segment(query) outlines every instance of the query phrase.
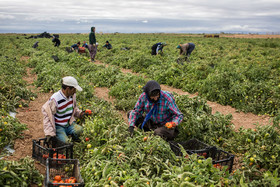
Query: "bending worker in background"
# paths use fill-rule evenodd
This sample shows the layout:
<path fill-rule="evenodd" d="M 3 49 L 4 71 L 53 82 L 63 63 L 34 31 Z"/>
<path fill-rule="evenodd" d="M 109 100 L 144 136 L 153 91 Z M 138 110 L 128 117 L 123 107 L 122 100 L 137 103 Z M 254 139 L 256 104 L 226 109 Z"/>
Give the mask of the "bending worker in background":
<path fill-rule="evenodd" d="M 162 91 L 159 84 L 156 81 L 152 80 L 147 82 L 147 84 L 143 88 L 143 92 L 140 96 L 133 110 L 128 112 L 129 130 L 131 136 L 133 136 L 134 128 L 138 127 L 147 131 L 153 130 L 155 135 L 158 135 L 167 140 L 173 140 L 177 136 L 179 132 L 177 126 L 182 122 L 183 118 L 183 114 L 179 110 L 176 104 L 173 96 L 170 92 L 166 91 Z"/>
<path fill-rule="evenodd" d="M 191 43 L 187 43 L 183 44 L 179 44 L 177 47 L 177 49 L 180 49 L 180 55 L 181 55 L 185 56 L 186 60 L 187 58 L 187 61 L 190 56 L 192 52 L 195 48 L 195 44 Z"/>
<path fill-rule="evenodd" d="M 69 76 L 62 78 L 62 89 L 52 95 L 50 99 L 44 104 L 42 108 L 43 118 L 44 132 L 47 138 L 46 142 L 48 143 L 54 137 L 61 141 L 65 143 L 69 143 L 68 135 L 71 135 L 74 141 L 79 141 L 79 137 L 82 132 L 82 127 L 75 122 L 76 118 L 84 118 L 85 113 L 78 109 L 76 102 L 76 90 L 81 91 L 83 90 L 78 84 L 77 80 L 74 77 Z"/>
<path fill-rule="evenodd" d="M 153 55 L 157 55 L 161 53 L 163 53 L 163 51 L 162 51 L 164 46 L 168 45 L 164 42 L 161 43 L 161 42 L 154 44 L 151 49 L 152 49 L 151 55 L 152 54 Z"/>
<path fill-rule="evenodd" d="M 61 42 L 60 41 L 58 37 L 59 36 L 53 36 L 52 42 L 53 42 L 55 47 L 59 47 Z"/>

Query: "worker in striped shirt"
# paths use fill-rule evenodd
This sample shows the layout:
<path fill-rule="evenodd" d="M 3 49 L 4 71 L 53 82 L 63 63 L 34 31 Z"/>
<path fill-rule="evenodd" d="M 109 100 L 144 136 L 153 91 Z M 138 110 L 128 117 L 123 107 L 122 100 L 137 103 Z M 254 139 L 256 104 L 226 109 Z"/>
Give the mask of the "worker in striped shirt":
<path fill-rule="evenodd" d="M 173 140 L 177 136 L 179 132 L 177 126 L 181 123 L 183 119 L 183 115 L 178 108 L 176 104 L 173 96 L 170 92 L 166 91 L 162 91 L 159 84 L 156 81 L 152 80 L 147 82 L 143 89 L 144 92 L 141 94 L 133 110 L 128 112 L 129 130 L 131 136 L 133 136 L 134 128 L 137 127 L 145 131 L 149 131 L 153 130 L 155 135 L 158 135 L 167 140 Z M 171 127 L 166 125 L 171 123 L 173 125 Z"/>
<path fill-rule="evenodd" d="M 83 90 L 78 84 L 77 80 L 74 77 L 68 76 L 62 79 L 62 89 L 52 95 L 50 99 L 44 104 L 42 108 L 44 129 L 45 134 L 47 139 L 47 144 L 54 137 L 61 141 L 65 143 L 69 143 L 69 139 L 68 136 L 71 135 L 74 141 L 79 141 L 79 137 L 82 132 L 82 127 L 75 122 L 76 118 L 80 118 L 84 117 L 84 112 L 78 109 L 76 102 L 76 90 L 81 91 Z"/>

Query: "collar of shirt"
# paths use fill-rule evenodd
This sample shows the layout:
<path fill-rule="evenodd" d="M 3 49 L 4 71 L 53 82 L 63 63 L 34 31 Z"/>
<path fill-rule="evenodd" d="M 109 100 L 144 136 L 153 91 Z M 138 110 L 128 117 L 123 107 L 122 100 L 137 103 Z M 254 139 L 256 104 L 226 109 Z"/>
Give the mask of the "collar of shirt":
<path fill-rule="evenodd" d="M 72 96 L 70 96 L 67 98 L 64 94 L 61 88 L 60 93 L 64 98 L 64 99 L 68 101 L 68 100 L 72 99 Z"/>

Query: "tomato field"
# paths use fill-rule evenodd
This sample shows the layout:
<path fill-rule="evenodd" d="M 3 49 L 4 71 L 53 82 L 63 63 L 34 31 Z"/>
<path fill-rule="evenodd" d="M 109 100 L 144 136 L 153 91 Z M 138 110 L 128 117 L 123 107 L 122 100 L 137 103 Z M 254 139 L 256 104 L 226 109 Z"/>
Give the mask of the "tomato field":
<path fill-rule="evenodd" d="M 51 39 L 45 38 L 28 39 L 22 34 L 4 34 L 0 35 L 2 43 L 0 54 L 0 69 L 1 73 L 0 90 L 1 117 L 0 122 L 0 155 L 5 156 L 4 146 L 13 145 L 14 140 L 21 137 L 21 133 L 27 129 L 26 125 L 9 116 L 9 112 L 15 112 L 17 108 L 28 107 L 30 101 L 36 101 L 37 94 L 28 89 L 27 84 L 22 78 L 27 74 L 25 69 L 29 68 L 38 76 L 33 85 L 46 93 L 58 91 L 61 86 L 60 81 L 62 77 L 69 75 L 74 76 L 84 90 L 77 93 L 77 99 L 80 109 L 91 109 L 92 115 L 77 123 L 82 124 L 84 129 L 81 142 L 74 144 L 74 158 L 79 159 L 81 174 L 86 186 L 280 186 L 280 134 L 279 130 L 280 112 L 280 55 L 279 51 L 280 39 L 228 38 L 205 38 L 201 35 L 163 34 L 116 34 L 96 34 L 97 40 L 99 44 L 96 59 L 103 64 L 90 63 L 88 54 L 69 53 L 64 49 L 79 41 L 88 41 L 88 34 L 60 34 L 61 46 L 54 47 Z M 127 123 L 118 112 L 131 110 L 142 92 L 142 88 L 148 80 L 156 80 L 161 84 L 168 85 L 192 93 L 198 93 L 197 97 L 191 98 L 187 95 L 173 94 L 180 110 L 184 115 L 184 119 L 179 128 L 179 134 L 175 141 L 185 141 L 195 138 L 210 145 L 215 146 L 235 155 L 233 170 L 230 174 L 227 166 L 216 167 L 212 163 L 212 159 L 195 154 L 189 155 L 182 149 L 183 156 L 178 156 L 172 151 L 168 142 L 150 132 L 144 132 L 137 130 L 133 138 L 129 136 Z M 20 184 L 19 181 L 24 181 L 26 185 L 43 183 L 43 178 L 34 167 L 31 157 L 24 160 L 12 163 L 0 159 L 0 186 L 6 184 L 9 177 L 10 184 Z M 251 112 L 257 115 L 271 116 L 271 124 L 263 126 L 256 124 L 255 129 L 235 129 L 231 115 L 224 115 L 218 112 L 212 115 L 212 109 L 206 104 L 207 100 L 234 107 L 237 111 Z M 179 51 L 175 47 L 180 43 L 191 42 L 197 45 L 188 62 L 178 64 Z M 105 87 L 109 89 L 109 95 L 115 99 L 114 104 L 94 96 L 95 87 Z M 151 56 L 151 46 L 158 42 L 164 42 L 168 44 L 163 50 L 163 54 L 158 56 Z M 23 174 L 23 170 L 18 171 L 12 166 L 22 162 L 22 167 L 33 171 L 36 178 Z M 108 39 L 114 48 L 110 50 L 101 47 Z M 121 68 L 130 69 L 139 75 L 122 73 Z M 39 46 L 32 49 L 32 45 L 39 40 Z M 19 60 L 23 57 L 29 57 L 27 62 Z M 57 56 L 59 60 L 55 61 L 52 56 Z"/>

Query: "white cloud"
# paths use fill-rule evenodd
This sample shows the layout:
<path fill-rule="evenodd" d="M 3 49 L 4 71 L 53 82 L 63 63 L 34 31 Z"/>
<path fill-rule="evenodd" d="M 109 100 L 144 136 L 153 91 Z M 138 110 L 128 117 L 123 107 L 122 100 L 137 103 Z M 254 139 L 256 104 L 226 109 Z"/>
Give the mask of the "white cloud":
<path fill-rule="evenodd" d="M 15 16 L 12 15 L 0 14 L 0 20 L 3 19 L 7 19 L 12 20 L 10 19 L 15 19 Z"/>
<path fill-rule="evenodd" d="M 99 1 L 85 0 L 81 1 L 69 0 L 60 0 L 62 1 L 52 0 L 47 1 L 21 0 L 0 0 L 0 21 L 1 19 L 0 31 L 5 30 L 10 25 L 20 23 L 30 24 L 45 25 L 49 23 L 55 24 L 65 30 L 65 23 L 70 22 L 87 26 L 97 22 L 101 27 L 102 23 L 96 20 L 103 20 L 104 24 L 109 23 L 114 24 L 113 19 L 117 22 L 125 22 L 133 24 L 132 20 L 141 20 L 140 23 L 145 23 L 145 27 L 150 27 L 142 30 L 150 30 L 154 29 L 153 20 L 167 20 L 164 25 L 170 25 L 170 31 L 179 30 L 186 27 L 195 30 L 202 30 L 209 31 L 209 29 L 216 30 L 244 30 L 256 31 L 274 29 L 270 31 L 280 32 L 279 22 L 280 16 L 280 0 L 215 0 L 217 1 L 201 0 L 194 1 L 188 0 L 156 0 L 152 1 L 148 0 L 115 0 Z M 111 28 L 113 33 L 114 25 L 106 25 L 107 29 Z M 178 25 L 168 21 L 168 20 L 174 20 Z M 256 23 L 260 26 L 250 26 Z M 158 26 L 157 31 L 163 27 Z M 186 22 L 189 26 L 183 26 Z M 137 27 L 136 31 L 140 31 Z"/>

